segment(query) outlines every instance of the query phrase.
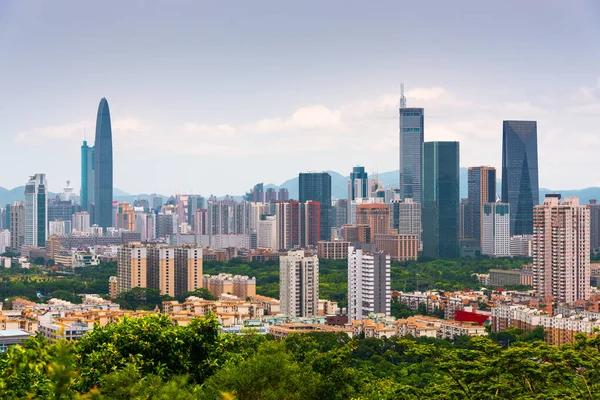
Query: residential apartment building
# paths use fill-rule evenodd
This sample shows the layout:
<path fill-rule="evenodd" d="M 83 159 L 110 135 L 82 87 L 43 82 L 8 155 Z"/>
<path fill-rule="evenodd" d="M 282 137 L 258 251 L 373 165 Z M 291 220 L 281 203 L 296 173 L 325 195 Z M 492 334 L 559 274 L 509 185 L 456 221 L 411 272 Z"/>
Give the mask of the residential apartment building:
<path fill-rule="evenodd" d="M 482 208 L 481 217 L 481 250 L 482 254 L 494 257 L 508 257 L 511 255 L 510 248 L 510 205 L 505 203 L 494 202 L 484 204 Z"/>
<path fill-rule="evenodd" d="M 329 259 L 336 260 L 347 259 L 348 255 L 348 247 L 350 246 L 350 242 L 342 240 L 334 240 L 330 241 L 318 241 L 318 257 L 321 259 Z"/>
<path fill-rule="evenodd" d="M 588 207 L 579 204 L 578 198 L 567 198 L 562 201 L 560 195 L 546 195 L 543 205 L 534 207 L 533 215 L 534 219 L 533 266 L 533 288 L 541 296 L 553 296 L 559 302 L 573 303 L 578 300 L 590 298 L 590 212 Z"/>
<path fill-rule="evenodd" d="M 318 313 L 319 285 L 319 261 L 317 256 L 305 256 L 304 250 L 288 251 L 288 256 L 280 256 L 280 291 L 281 313 L 293 317 L 315 317 Z"/>
<path fill-rule="evenodd" d="M 417 260 L 419 251 L 420 244 L 419 235 L 388 234 L 375 234 L 375 244 L 377 248 L 387 254 L 393 259 L 400 261 Z"/>
<path fill-rule="evenodd" d="M 360 204 L 356 210 L 356 225 L 368 225 L 371 230 L 371 238 L 370 243 L 374 243 L 375 235 L 380 234 L 390 234 L 390 216 L 388 207 L 384 204 Z"/>
<path fill-rule="evenodd" d="M 25 231 L 24 244 L 40 247 L 44 247 L 48 236 L 48 213 L 47 184 L 45 174 L 39 173 L 31 177 L 25 187 Z"/>
<path fill-rule="evenodd" d="M 375 245 L 360 245 L 360 247 L 350 246 L 348 250 L 348 313 L 350 321 L 364 319 L 371 313 L 382 313 L 386 315 L 390 315 L 391 300 L 390 288 L 391 282 L 390 267 L 391 269 L 390 256 L 381 251 L 378 251 Z"/>

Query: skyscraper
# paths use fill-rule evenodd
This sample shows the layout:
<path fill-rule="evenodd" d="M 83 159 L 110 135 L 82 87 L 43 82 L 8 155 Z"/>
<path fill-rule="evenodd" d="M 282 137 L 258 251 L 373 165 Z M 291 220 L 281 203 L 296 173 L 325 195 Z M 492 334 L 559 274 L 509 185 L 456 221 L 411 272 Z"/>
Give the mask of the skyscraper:
<path fill-rule="evenodd" d="M 303 250 L 289 251 L 287 256 L 280 256 L 280 305 L 282 314 L 292 317 L 314 317 L 318 315 L 319 283 L 319 261 L 316 255 L 310 256 L 305 256 Z"/>
<path fill-rule="evenodd" d="M 468 204 L 467 215 L 464 216 L 468 225 L 468 232 L 471 238 L 481 240 L 482 218 L 483 204 L 496 202 L 496 168 L 485 166 L 480 167 L 469 167 L 468 172 Z"/>
<path fill-rule="evenodd" d="M 362 245 L 359 247 L 350 246 L 348 249 L 348 310 L 349 322 L 356 320 L 361 320 L 368 317 L 369 313 L 382 313 L 386 315 L 390 315 L 391 309 L 391 301 L 390 256 L 385 254 L 383 251 L 378 251 L 375 245 Z"/>
<path fill-rule="evenodd" d="M 403 85 L 402 90 L 399 113 L 399 142 L 400 148 L 399 159 L 400 183 L 399 181 L 401 199 L 412 198 L 415 202 L 420 203 L 422 198 L 422 172 L 421 168 L 422 162 L 422 147 L 424 140 L 424 108 L 406 108 L 406 100 L 403 93 Z"/>
<path fill-rule="evenodd" d="M 422 169 L 423 187 L 422 219 L 423 229 L 422 235 L 423 247 L 423 255 L 430 257 L 443 258 L 454 258 L 459 256 L 459 213 L 460 199 L 459 176 L 459 142 L 425 142 L 423 146 L 423 165 Z"/>
<path fill-rule="evenodd" d="M 511 235 L 518 235 L 531 234 L 533 230 L 533 207 L 538 204 L 539 200 L 537 144 L 537 121 L 503 121 L 502 175 L 502 202 L 511 204 Z"/>
<path fill-rule="evenodd" d="M 590 199 L 589 202 L 590 204 L 588 206 L 590 210 L 590 245 L 592 250 L 600 249 L 600 206 L 596 199 Z"/>
<path fill-rule="evenodd" d="M 321 173 L 299 173 L 299 199 L 300 203 L 304 203 L 308 201 L 315 201 L 320 202 L 320 236 L 321 240 L 329 240 L 331 233 L 330 227 L 331 219 L 331 176 L 326 172 Z"/>
<path fill-rule="evenodd" d="M 361 166 L 352 167 L 353 169 L 348 181 L 348 201 L 349 203 L 357 198 L 362 198 L 369 197 L 368 190 L 368 175 L 365 171 L 364 167 Z"/>
<path fill-rule="evenodd" d="M 20 247 L 24 244 L 25 236 L 25 202 L 14 202 L 10 207 L 9 211 L 10 217 L 10 221 L 9 226 L 11 237 L 11 242 L 10 246 L 12 250 L 19 251 Z"/>
<path fill-rule="evenodd" d="M 586 300 L 590 297 L 590 209 L 583 205 L 579 205 L 579 198 L 567 198 L 562 202 L 559 195 L 547 195 L 543 205 L 535 206 L 533 213 L 533 287 L 539 296 L 554 296 L 555 301 L 572 304 L 581 299 Z"/>
<path fill-rule="evenodd" d="M 371 230 L 371 243 L 375 243 L 375 236 L 378 234 L 388 234 L 390 230 L 390 213 L 388 207 L 384 204 L 381 203 L 377 204 L 362 204 L 357 207 L 356 212 L 356 225 L 368 225 Z"/>
<path fill-rule="evenodd" d="M 47 184 L 45 174 L 39 173 L 31 177 L 25 187 L 25 231 L 24 244 L 40 247 L 44 247 L 48 236 L 48 217 Z"/>
<path fill-rule="evenodd" d="M 81 180 L 80 203 L 83 211 L 87 211 L 91 216 L 93 213 L 92 205 L 95 200 L 94 195 L 94 181 L 95 171 L 94 146 L 89 147 L 85 139 L 81 148 Z"/>
<path fill-rule="evenodd" d="M 496 257 L 510 257 L 510 205 L 505 203 L 497 202 L 484 204 L 481 216 L 482 221 L 481 238 L 481 253 L 485 255 Z"/>
<path fill-rule="evenodd" d="M 289 192 L 287 188 L 280 188 L 278 194 L 278 201 L 288 201 L 289 199 Z"/>
<path fill-rule="evenodd" d="M 109 107 L 106 99 L 102 98 L 99 105 L 96 124 L 94 152 L 94 223 L 101 227 L 106 228 L 113 226 L 113 168 L 112 135 L 111 124 Z"/>

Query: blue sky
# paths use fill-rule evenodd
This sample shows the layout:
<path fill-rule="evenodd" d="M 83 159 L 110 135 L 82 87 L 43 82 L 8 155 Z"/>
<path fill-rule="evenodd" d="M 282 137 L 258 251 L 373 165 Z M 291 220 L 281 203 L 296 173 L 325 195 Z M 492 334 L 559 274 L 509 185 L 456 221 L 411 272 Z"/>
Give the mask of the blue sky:
<path fill-rule="evenodd" d="M 596 165 L 600 138 L 600 3 L 594 1 L 418 1 L 304 1 L 300 2 L 258 1 L 203 2 L 193 1 L 6 1 L 0 2 L 0 146 L 3 164 L 0 168 L 0 186 L 10 188 L 24 184 L 31 173 L 47 172 L 50 189 L 58 192 L 68 178 L 76 189 L 80 186 L 79 149 L 85 130 L 92 141 L 97 107 L 101 96 L 109 100 L 113 121 L 115 187 L 131 192 L 239 194 L 257 182 L 280 183 L 302 171 L 334 170 L 345 173 L 354 165 L 365 165 L 369 172 L 398 169 L 397 105 L 400 82 L 406 85 L 409 106 L 426 107 L 425 140 L 460 140 L 462 166 L 489 164 L 501 169 L 501 128 L 503 119 L 537 119 L 541 186 L 556 189 L 600 186 Z"/>

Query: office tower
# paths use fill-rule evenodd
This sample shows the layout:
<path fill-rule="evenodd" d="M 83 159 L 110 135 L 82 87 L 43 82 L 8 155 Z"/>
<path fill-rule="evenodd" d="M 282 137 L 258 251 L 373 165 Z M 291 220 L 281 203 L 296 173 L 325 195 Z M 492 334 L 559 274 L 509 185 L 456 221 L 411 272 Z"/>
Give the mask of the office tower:
<path fill-rule="evenodd" d="M 400 177 L 400 182 L 399 182 L 401 199 L 412 198 L 416 202 L 421 203 L 422 193 L 422 172 L 421 168 L 422 162 L 422 147 L 424 140 L 424 108 L 406 108 L 406 101 L 402 90 L 399 113 L 399 123 L 400 161 L 399 165 Z"/>
<path fill-rule="evenodd" d="M 538 295 L 543 297 L 553 296 L 555 301 L 573 304 L 578 300 L 587 300 L 590 295 L 590 210 L 585 206 L 579 204 L 578 198 L 567 198 L 561 201 L 560 195 L 546 195 L 543 205 L 535 206 L 533 213 L 533 286 Z"/>
<path fill-rule="evenodd" d="M 277 249 L 277 227 L 276 216 L 262 215 L 258 222 L 257 237 L 257 247 L 260 248 L 275 250 Z"/>
<path fill-rule="evenodd" d="M 495 168 L 486 166 L 468 167 L 468 205 L 466 218 L 466 222 L 468 226 L 469 237 L 477 240 L 481 240 L 482 216 L 482 212 L 484 204 L 489 203 L 494 203 L 496 200 L 496 172 Z"/>
<path fill-rule="evenodd" d="M 87 212 L 78 212 L 72 216 L 72 230 L 80 232 L 90 232 L 90 214 Z"/>
<path fill-rule="evenodd" d="M 160 213 L 156 215 L 156 238 L 166 238 L 167 235 L 171 235 L 177 231 L 176 227 L 178 226 L 177 216 L 174 214 L 166 214 Z"/>
<path fill-rule="evenodd" d="M 367 318 L 370 313 L 382 313 L 386 315 L 390 315 L 391 309 L 391 298 L 390 257 L 382 251 L 378 251 L 374 245 L 362 245 L 359 247 L 350 246 L 348 249 L 348 311 L 349 321 L 360 320 Z"/>
<path fill-rule="evenodd" d="M 533 235 L 516 235 L 510 237 L 510 253 L 512 257 L 533 257 Z"/>
<path fill-rule="evenodd" d="M 589 200 L 590 204 L 588 206 L 590 210 L 590 246 L 592 250 L 596 250 L 600 248 L 600 204 L 598 204 L 596 199 Z"/>
<path fill-rule="evenodd" d="M 493 257 L 508 257 L 511 255 L 510 250 L 510 205 L 506 203 L 496 202 L 483 204 L 482 216 L 481 243 L 481 254 Z"/>
<path fill-rule="evenodd" d="M 106 99 L 102 98 L 99 104 L 96 125 L 94 153 L 94 223 L 104 228 L 114 226 L 113 221 L 113 164 L 112 141 L 112 134 L 109 107 Z"/>
<path fill-rule="evenodd" d="M 318 315 L 319 283 L 319 261 L 316 255 L 306 257 L 303 250 L 288 251 L 287 256 L 280 256 L 280 309 L 282 314 L 292 317 L 314 317 Z"/>
<path fill-rule="evenodd" d="M 11 205 L 7 203 L 4 209 L 3 218 L 4 225 L 3 223 L 3 229 L 8 229 L 9 231 L 11 227 L 10 224 L 10 211 Z"/>
<path fill-rule="evenodd" d="M 45 174 L 39 173 L 31 177 L 25 187 L 25 235 L 24 244 L 40 247 L 44 247 L 48 236 L 47 228 L 48 223 L 47 184 Z"/>
<path fill-rule="evenodd" d="M 25 238 L 25 202 L 14 202 L 10 207 L 10 220 L 11 246 L 10 244 L 11 249 L 15 251 L 19 251 L 20 247 L 24 244 Z"/>
<path fill-rule="evenodd" d="M 418 235 L 419 239 L 421 236 L 421 204 L 415 202 L 412 198 L 408 198 L 403 201 L 399 200 L 393 200 L 387 205 L 390 210 L 390 225 L 398 234 L 405 235 Z"/>
<path fill-rule="evenodd" d="M 273 188 L 268 188 L 265 193 L 265 202 L 268 203 L 273 203 L 277 201 L 277 193 L 275 189 Z"/>
<path fill-rule="evenodd" d="M 368 225 L 371 229 L 371 239 L 370 243 L 374 243 L 375 236 L 378 234 L 389 234 L 390 228 L 390 216 L 388 207 L 384 204 L 360 204 L 356 210 L 356 225 Z"/>
<path fill-rule="evenodd" d="M 155 194 L 154 193 L 151 197 L 152 206 L 153 210 L 158 210 L 163 204 L 163 200 L 162 196 Z"/>
<path fill-rule="evenodd" d="M 330 229 L 331 195 L 331 176 L 326 172 L 321 173 L 299 173 L 299 199 L 300 203 L 304 203 L 308 201 L 316 201 L 320 203 L 320 240 L 329 240 L 331 231 Z"/>
<path fill-rule="evenodd" d="M 278 201 L 289 201 L 289 192 L 287 188 L 280 188 L 278 194 Z"/>
<path fill-rule="evenodd" d="M 71 221 L 73 215 L 77 212 L 81 211 L 81 206 L 77 204 L 74 204 L 72 200 L 66 200 L 60 199 L 57 195 L 57 198 L 53 199 L 49 199 L 48 204 L 48 221 Z"/>
<path fill-rule="evenodd" d="M 92 205 L 95 201 L 94 190 L 95 186 L 94 182 L 95 176 L 95 164 L 94 147 L 88 145 L 85 139 L 81 148 L 81 179 L 80 202 L 83 211 L 87 211 L 89 213 L 93 213 Z"/>
<path fill-rule="evenodd" d="M 332 227 L 340 227 L 348 223 L 348 214 L 349 204 L 348 200 L 344 199 L 338 199 L 335 204 L 332 208 L 332 221 L 333 219 Z"/>
<path fill-rule="evenodd" d="M 130 204 L 128 203 L 118 203 L 118 208 L 116 226 L 114 226 L 118 229 L 123 229 L 129 231 L 134 231 L 135 227 L 135 213 Z"/>
<path fill-rule="evenodd" d="M 459 207 L 460 199 L 459 176 L 459 142 L 426 142 L 423 146 L 423 187 L 422 220 L 423 230 L 422 234 L 423 250 L 423 255 L 428 257 L 443 258 L 454 258 L 459 256 Z"/>
<path fill-rule="evenodd" d="M 277 227 L 277 231 L 276 246 L 277 250 L 283 250 L 292 249 L 297 247 L 316 246 L 321 237 L 320 232 L 321 225 L 320 220 L 320 203 L 309 201 L 305 203 L 300 203 L 296 201 L 291 201 L 287 202 L 277 202 L 275 211 Z"/>
<path fill-rule="evenodd" d="M 511 235 L 518 235 L 533 234 L 533 207 L 538 204 L 539 200 L 537 143 L 537 121 L 503 121 L 502 173 L 502 202 L 511 204 Z"/>
<path fill-rule="evenodd" d="M 161 294 L 173 297 L 181 296 L 202 286 L 202 248 L 191 245 L 176 247 L 164 245 L 151 245 L 129 244 L 119 248 L 117 253 L 118 269 L 118 289 L 120 293 L 128 291 L 136 287 L 159 289 Z"/>
<path fill-rule="evenodd" d="M 464 238 L 470 238 L 472 234 L 468 222 L 469 202 L 468 198 L 463 198 L 460 200 L 459 217 L 459 238 L 463 239 Z"/>
<path fill-rule="evenodd" d="M 2 229 L 4 230 L 0 230 L 0 255 L 4 253 L 11 248 L 11 241 L 10 230 L 6 229 Z"/>
<path fill-rule="evenodd" d="M 353 167 L 353 168 L 348 181 L 348 200 L 349 202 L 358 198 L 364 198 L 369 197 L 368 190 L 368 175 L 365 171 L 364 167 L 360 166 Z"/>
<path fill-rule="evenodd" d="M 49 221 L 48 226 L 48 234 L 49 236 L 56 235 L 63 235 L 71 233 L 72 229 L 71 225 L 71 221 Z"/>

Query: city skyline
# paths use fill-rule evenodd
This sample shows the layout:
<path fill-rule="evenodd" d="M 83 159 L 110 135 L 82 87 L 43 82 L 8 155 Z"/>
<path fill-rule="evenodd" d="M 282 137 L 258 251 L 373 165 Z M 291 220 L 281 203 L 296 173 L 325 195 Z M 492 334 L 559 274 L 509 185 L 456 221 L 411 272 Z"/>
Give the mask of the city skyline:
<path fill-rule="evenodd" d="M 124 4 L 118 16 L 108 9 L 94 10 L 95 18 L 88 18 L 92 6 L 81 4 L 66 9 L 41 2 L 38 6 L 7 2 L 0 7 L 3 34 L 0 46 L 9 61 L 0 67 L 0 72 L 13 78 L 1 84 L 7 99 L 0 100 L 0 139 L 7 147 L 7 162 L 17 164 L 26 153 L 32 171 L 0 176 L 0 187 L 19 187 L 34 170 L 46 172 L 53 193 L 68 179 L 79 189 L 78 150 L 86 130 L 88 139 L 93 131 L 93 104 L 103 95 L 111 100 L 115 153 L 115 186 L 131 193 L 242 193 L 259 179 L 276 184 L 301 171 L 350 170 L 353 165 L 364 165 L 368 171 L 396 171 L 398 163 L 397 114 L 400 82 L 405 82 L 408 107 L 425 107 L 426 140 L 460 140 L 462 166 L 489 165 L 501 169 L 501 121 L 511 119 L 538 120 L 540 186 L 557 190 L 600 185 L 599 177 L 572 172 L 594 161 L 593 146 L 600 141 L 596 126 L 600 99 L 597 68 L 600 56 L 594 45 L 599 32 L 593 24 L 600 12 L 594 1 L 565 6 L 559 2 L 521 5 L 518 17 L 509 1 L 501 5 L 441 4 L 432 9 L 422 5 L 385 3 L 368 8 L 369 16 L 380 20 L 364 33 L 355 32 L 367 7 L 351 2 L 351 6 L 320 5 L 318 14 L 304 5 L 275 6 L 277 18 L 265 13 L 266 8 L 242 6 L 233 11 L 206 5 L 201 13 L 215 20 L 229 12 L 236 28 L 224 35 L 220 26 L 196 23 L 193 3 L 188 10 L 158 5 L 153 9 Z M 431 17 L 419 20 L 424 35 L 411 37 L 414 47 L 393 52 L 414 23 L 414 15 Z M 326 28 L 314 25 L 310 35 L 319 38 L 319 46 L 309 46 L 301 33 L 314 15 L 334 23 Z M 179 19 L 178 29 L 149 29 L 166 15 Z M 573 155 L 569 168 L 562 168 L 552 161 L 566 152 Z M 211 171 L 220 166 L 220 174 L 168 174 L 167 170 Z M 252 30 L 246 16 L 254 16 L 265 29 Z M 288 41 L 273 39 L 273 33 L 285 26 Z M 401 7 L 405 28 L 391 23 Z M 144 166 L 148 173 L 135 176 L 123 173 Z M 555 29 L 537 20 L 559 21 L 562 29 Z M 273 163 L 280 166 L 263 179 L 265 169 Z M 145 162 L 149 158 L 160 159 L 168 168 Z M 247 51 L 233 40 L 243 34 Z M 133 14 L 148 22 L 130 25 Z M 105 21 L 111 21 L 111 30 L 98 29 Z M 162 49 L 167 53 L 159 62 L 153 62 Z M 510 29 L 500 29 L 500 21 L 509 21 Z M 502 33 L 493 37 L 484 34 L 491 29 Z M 566 133 L 572 140 L 556 145 Z M 42 60 L 47 68 L 31 70 Z M 244 174 L 231 165 L 244 165 Z M 458 12 L 457 21 L 445 17 Z M 578 58 L 577 66 L 564 60 Z M 48 163 L 49 153 L 59 162 Z M 356 57 L 357 49 L 369 57 Z M 85 25 L 85 37 L 77 36 Z M 445 38 L 450 26 L 453 38 Z M 341 12 L 345 18 L 330 18 Z"/>

